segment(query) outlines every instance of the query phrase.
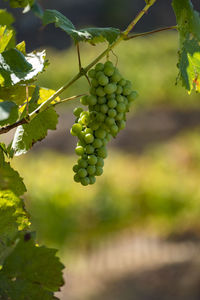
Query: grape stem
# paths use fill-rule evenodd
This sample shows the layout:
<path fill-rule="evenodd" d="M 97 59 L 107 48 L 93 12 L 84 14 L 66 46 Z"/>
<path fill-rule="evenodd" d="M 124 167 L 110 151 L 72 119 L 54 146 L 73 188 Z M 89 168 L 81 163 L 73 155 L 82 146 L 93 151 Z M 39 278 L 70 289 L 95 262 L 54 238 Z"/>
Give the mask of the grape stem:
<path fill-rule="evenodd" d="M 125 37 L 124 40 L 128 40 L 143 36 L 149 35 L 160 32 L 168 30 L 177 30 L 177 25 L 173 26 L 170 26 L 162 28 L 160 28 L 150 31 L 142 33 L 134 34 L 135 35 L 130 35 Z"/>
<path fill-rule="evenodd" d="M 75 82 L 83 76 L 87 76 L 87 72 L 95 65 L 105 56 L 115 47 L 122 41 L 127 39 L 129 33 L 135 26 L 138 22 L 155 2 L 157 1 L 155 0 L 150 0 L 150 2 L 149 0 L 143 9 L 142 9 L 128 26 L 121 34 L 115 42 L 108 46 L 106 50 L 105 50 L 95 59 L 88 65 L 84 68 L 80 69 L 78 74 L 77 74 L 68 82 L 59 89 L 50 97 L 45 101 L 41 103 L 39 107 L 31 113 L 26 115 L 26 117 L 21 120 L 20 120 L 13 124 L 6 127 L 0 128 L 0 134 L 2 134 L 22 124 L 28 123 L 30 121 L 36 117 L 40 112 L 45 110 L 49 107 L 53 106 L 54 104 L 50 103 L 54 100 L 64 91 L 68 88 Z M 55 102 L 58 103 L 62 103 L 62 101 L 60 102 Z M 80 48 L 77 48 L 77 52 L 78 50 Z M 80 62 L 79 64 L 79 69 L 80 67 Z"/>

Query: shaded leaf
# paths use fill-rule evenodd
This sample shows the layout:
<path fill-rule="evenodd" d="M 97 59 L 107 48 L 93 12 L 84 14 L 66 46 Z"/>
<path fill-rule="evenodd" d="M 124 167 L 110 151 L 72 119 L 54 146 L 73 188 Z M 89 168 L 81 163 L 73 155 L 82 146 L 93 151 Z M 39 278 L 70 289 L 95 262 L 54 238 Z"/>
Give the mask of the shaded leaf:
<path fill-rule="evenodd" d="M 55 10 L 45 10 L 44 14 L 42 18 L 44 26 L 50 23 L 55 23 L 55 26 L 60 28 L 63 30 L 73 38 L 75 42 L 77 42 L 81 41 L 93 43 L 102 42 L 108 41 L 110 44 L 114 42 L 120 34 L 120 30 L 115 28 L 87 28 L 79 30 L 76 30 L 75 26 L 73 25 L 71 21 L 62 14 L 59 12 Z"/>
<path fill-rule="evenodd" d="M 3 101 L 5 102 L 0 102 L 0 126 L 6 125 L 7 124 L 11 124 L 15 122 L 18 118 L 18 107 L 14 102 L 8 101 Z"/>
<path fill-rule="evenodd" d="M 14 21 L 14 20 L 13 16 L 4 9 L 0 9 L 0 25 L 5 25 L 9 28 L 10 28 Z"/>
<path fill-rule="evenodd" d="M 11 164 L 7 162 L 3 159 L 1 159 L 0 162 L 0 190 L 10 190 L 14 192 L 15 194 L 19 196 L 24 194 L 26 192 L 26 188 L 21 177 L 20 177 L 18 172 L 13 169 L 10 165 Z M 0 152 L 2 152 L 2 148 L 0 148 Z"/>
<path fill-rule="evenodd" d="M 10 101 L 14 102 L 18 105 L 22 105 L 27 99 L 25 98 L 27 97 L 26 92 L 26 85 L 14 85 L 16 86 L 4 87 L 0 87 L 0 101 Z M 35 86 L 31 85 L 32 86 L 28 86 L 29 101 L 31 98 L 35 88 Z"/>
<path fill-rule="evenodd" d="M 44 247 L 39 247 L 35 245 L 34 241 L 31 237 L 27 240 L 21 238 L 12 252 L 6 259 L 4 263 L 3 268 L 0 272 L 0 295 L 11 299 L 23 300 L 27 298 L 27 294 L 29 295 L 29 299 L 41 300 L 58 299 L 53 296 L 53 292 L 58 291 L 63 284 L 64 283 L 62 275 L 63 266 L 56 255 L 57 250 Z"/>
<path fill-rule="evenodd" d="M 24 204 L 22 200 L 15 195 L 12 191 L 7 190 L 5 191 L 0 191 L 0 248 L 0 264 L 2 264 L 5 257 L 9 255 L 15 245 L 15 242 L 18 236 L 18 232 L 29 228 L 30 223 L 26 212 L 24 209 Z"/>
<path fill-rule="evenodd" d="M 44 111 L 43 111 L 36 116 L 30 123 L 19 126 L 16 131 L 12 144 L 12 149 L 14 152 L 16 156 L 18 156 L 27 152 L 33 145 L 35 142 L 40 141 L 45 138 L 49 129 L 54 130 L 56 129 L 56 127 L 58 120 L 58 116 L 54 109 L 50 108 Z"/>

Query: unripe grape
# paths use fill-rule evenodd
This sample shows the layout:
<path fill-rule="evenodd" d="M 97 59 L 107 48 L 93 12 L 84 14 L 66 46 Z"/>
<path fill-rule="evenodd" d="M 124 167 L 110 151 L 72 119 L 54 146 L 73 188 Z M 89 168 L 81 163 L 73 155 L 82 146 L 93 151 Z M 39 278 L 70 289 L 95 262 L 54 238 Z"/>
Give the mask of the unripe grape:
<path fill-rule="evenodd" d="M 109 81 L 108 77 L 104 75 L 100 75 L 98 78 L 98 84 L 99 84 L 103 86 L 107 85 Z"/>
<path fill-rule="evenodd" d="M 109 108 L 115 108 L 117 105 L 117 101 L 114 99 L 110 99 L 107 104 Z"/>
<path fill-rule="evenodd" d="M 81 146 L 77 146 L 75 149 L 76 154 L 80 156 L 82 156 L 84 153 L 84 148 Z"/>
<path fill-rule="evenodd" d="M 116 107 L 117 112 L 121 113 L 119 112 L 125 112 L 126 110 L 126 105 L 122 102 L 120 103 L 118 103 Z"/>
<path fill-rule="evenodd" d="M 81 113 L 82 111 L 83 113 L 83 109 L 80 107 L 78 107 L 74 109 L 73 114 L 77 117 L 79 117 Z"/>
<path fill-rule="evenodd" d="M 96 181 L 96 180 L 95 176 L 90 176 L 88 177 L 90 181 L 89 185 L 90 184 L 94 184 Z"/>
<path fill-rule="evenodd" d="M 73 124 L 72 129 L 73 132 L 79 134 L 77 133 L 81 132 L 82 128 L 81 124 L 77 123 L 75 124 Z"/>
<path fill-rule="evenodd" d="M 118 113 L 116 117 L 114 118 L 119 121 L 124 119 L 124 114 L 122 113 Z"/>
<path fill-rule="evenodd" d="M 113 118 L 107 117 L 105 120 L 105 122 L 109 127 L 114 124 L 115 124 L 115 119 Z"/>
<path fill-rule="evenodd" d="M 102 129 L 97 129 L 95 132 L 95 136 L 98 138 L 102 139 L 105 138 L 106 134 L 106 131 Z"/>
<path fill-rule="evenodd" d="M 101 123 L 102 122 L 105 120 L 105 115 L 103 113 L 99 112 L 100 113 L 97 113 L 96 117 L 96 121 Z"/>
<path fill-rule="evenodd" d="M 97 95 L 101 97 L 103 97 L 105 94 L 104 88 L 100 86 L 96 89 L 96 95 Z"/>
<path fill-rule="evenodd" d="M 126 86 L 123 87 L 123 95 L 127 96 L 131 94 L 132 90 L 131 87 L 130 87 L 126 85 Z"/>
<path fill-rule="evenodd" d="M 103 146 L 97 150 L 97 153 L 99 157 L 106 158 L 107 156 L 107 150 L 105 146 Z"/>
<path fill-rule="evenodd" d="M 111 94 L 115 92 L 117 88 L 116 84 L 112 83 L 107 84 L 104 88 L 104 92 L 107 94 Z"/>
<path fill-rule="evenodd" d="M 74 181 L 78 183 L 79 181 L 80 183 L 80 178 L 78 174 L 75 174 L 74 177 Z"/>
<path fill-rule="evenodd" d="M 95 165 L 97 162 L 97 157 L 94 155 L 88 155 L 88 163 L 91 165 Z"/>
<path fill-rule="evenodd" d="M 110 77 L 111 76 L 113 75 L 114 71 L 115 70 L 113 66 L 106 66 L 104 69 L 104 73 L 105 75 Z"/>
<path fill-rule="evenodd" d="M 137 97 L 138 96 L 137 92 L 133 91 L 127 96 L 128 101 L 130 102 L 134 101 Z"/>
<path fill-rule="evenodd" d="M 111 81 L 114 82 L 119 82 L 120 81 L 122 77 L 120 73 L 119 72 L 115 70 L 114 74 L 111 76 Z"/>
<path fill-rule="evenodd" d="M 102 175 L 103 173 L 103 168 L 99 166 L 97 166 L 96 169 L 95 175 L 98 176 Z"/>
<path fill-rule="evenodd" d="M 91 85 L 95 88 L 99 85 L 98 80 L 95 78 L 94 77 L 91 81 Z"/>
<path fill-rule="evenodd" d="M 119 130 L 117 125 L 112 125 L 110 129 L 112 135 L 116 135 L 118 133 L 118 129 Z"/>
<path fill-rule="evenodd" d="M 87 173 L 90 175 L 94 175 L 96 171 L 96 167 L 93 165 L 89 165 L 87 168 Z"/>
<path fill-rule="evenodd" d="M 108 110 L 108 106 L 106 104 L 102 104 L 100 108 L 100 111 L 105 114 L 106 114 Z"/>
<path fill-rule="evenodd" d="M 88 144 L 93 143 L 94 139 L 94 137 L 91 133 L 87 133 L 84 137 L 85 142 Z"/>
<path fill-rule="evenodd" d="M 86 160 L 82 158 L 81 157 L 78 161 L 78 166 L 80 166 L 80 168 L 86 168 L 88 164 Z"/>
<path fill-rule="evenodd" d="M 103 167 L 104 165 L 104 159 L 102 157 L 98 157 L 97 160 L 96 166 L 98 166 Z"/>
<path fill-rule="evenodd" d="M 126 80 L 124 79 L 122 79 L 117 83 L 122 86 L 122 87 L 126 85 Z"/>
<path fill-rule="evenodd" d="M 80 179 L 82 180 L 80 181 L 83 186 L 86 186 L 90 184 L 90 180 L 89 177 L 85 177 Z"/>
<path fill-rule="evenodd" d="M 113 67 L 113 63 L 110 61 L 106 61 L 104 65 L 104 69 L 107 67 Z"/>
<path fill-rule="evenodd" d="M 123 120 L 119 121 L 119 124 L 118 125 L 120 130 L 124 129 L 126 126 L 126 122 Z"/>
<path fill-rule="evenodd" d="M 94 148 L 92 145 L 87 145 L 85 148 L 86 153 L 89 154 L 93 154 L 95 149 Z"/>
<path fill-rule="evenodd" d="M 89 70 L 88 74 L 90 78 L 94 78 L 96 74 L 96 72 L 93 68 L 92 70 Z"/>
<path fill-rule="evenodd" d="M 96 88 L 95 88 L 92 86 L 89 91 L 90 91 L 91 96 L 92 95 L 96 95 Z"/>
<path fill-rule="evenodd" d="M 92 144 L 94 148 L 100 148 L 103 144 L 101 139 L 97 138 L 96 138 L 93 143 L 94 144 Z"/>
<path fill-rule="evenodd" d="M 98 71 L 102 71 L 104 68 L 104 64 L 102 63 L 97 63 L 95 67 L 95 70 Z"/>
<path fill-rule="evenodd" d="M 77 132 L 76 134 L 72 129 L 71 127 L 70 132 L 72 136 L 77 136 Z"/>
<path fill-rule="evenodd" d="M 87 95 L 82 97 L 81 98 L 80 100 L 81 104 L 86 105 L 88 105 L 88 96 Z"/>
<path fill-rule="evenodd" d="M 118 85 L 117 86 L 116 94 L 120 95 L 123 91 L 123 90 L 122 86 Z"/>
<path fill-rule="evenodd" d="M 106 102 L 106 98 L 104 97 L 98 97 L 98 104 L 105 104 Z"/>
<path fill-rule="evenodd" d="M 83 178 L 87 176 L 87 172 L 85 168 L 80 168 L 82 169 L 79 169 L 77 173 L 80 178 Z"/>
<path fill-rule="evenodd" d="M 79 169 L 79 165 L 77 164 L 73 166 L 73 170 L 76 174 L 77 173 Z"/>
<path fill-rule="evenodd" d="M 116 110 L 114 108 L 110 108 L 108 111 L 108 116 L 112 118 L 114 118 L 117 114 Z"/>

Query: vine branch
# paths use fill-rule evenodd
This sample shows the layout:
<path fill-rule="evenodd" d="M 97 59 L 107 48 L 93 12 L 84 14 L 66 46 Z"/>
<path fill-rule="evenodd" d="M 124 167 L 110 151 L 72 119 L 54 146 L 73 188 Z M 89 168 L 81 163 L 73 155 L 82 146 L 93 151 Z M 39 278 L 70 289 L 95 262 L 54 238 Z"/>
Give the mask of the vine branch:
<path fill-rule="evenodd" d="M 163 31 L 170 30 L 177 30 L 177 25 L 173 26 L 170 26 L 162 28 L 160 28 L 150 31 L 142 33 L 138 33 L 138 34 L 131 35 L 124 37 L 124 40 L 128 40 L 143 36 L 149 35 Z"/>

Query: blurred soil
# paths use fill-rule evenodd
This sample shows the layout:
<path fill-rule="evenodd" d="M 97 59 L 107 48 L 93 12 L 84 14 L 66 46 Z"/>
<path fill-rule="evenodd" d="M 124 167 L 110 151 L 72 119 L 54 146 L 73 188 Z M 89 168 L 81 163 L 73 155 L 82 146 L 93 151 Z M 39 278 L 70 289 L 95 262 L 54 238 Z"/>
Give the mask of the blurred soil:
<path fill-rule="evenodd" d="M 90 252 L 69 265 L 65 275 L 66 279 L 66 285 L 58 295 L 59 299 L 64 300 L 164 300 L 200 300 L 200 240 L 186 240 L 180 241 L 166 240 L 156 237 L 150 237 L 139 235 L 125 235 L 106 241 L 100 248 Z"/>

